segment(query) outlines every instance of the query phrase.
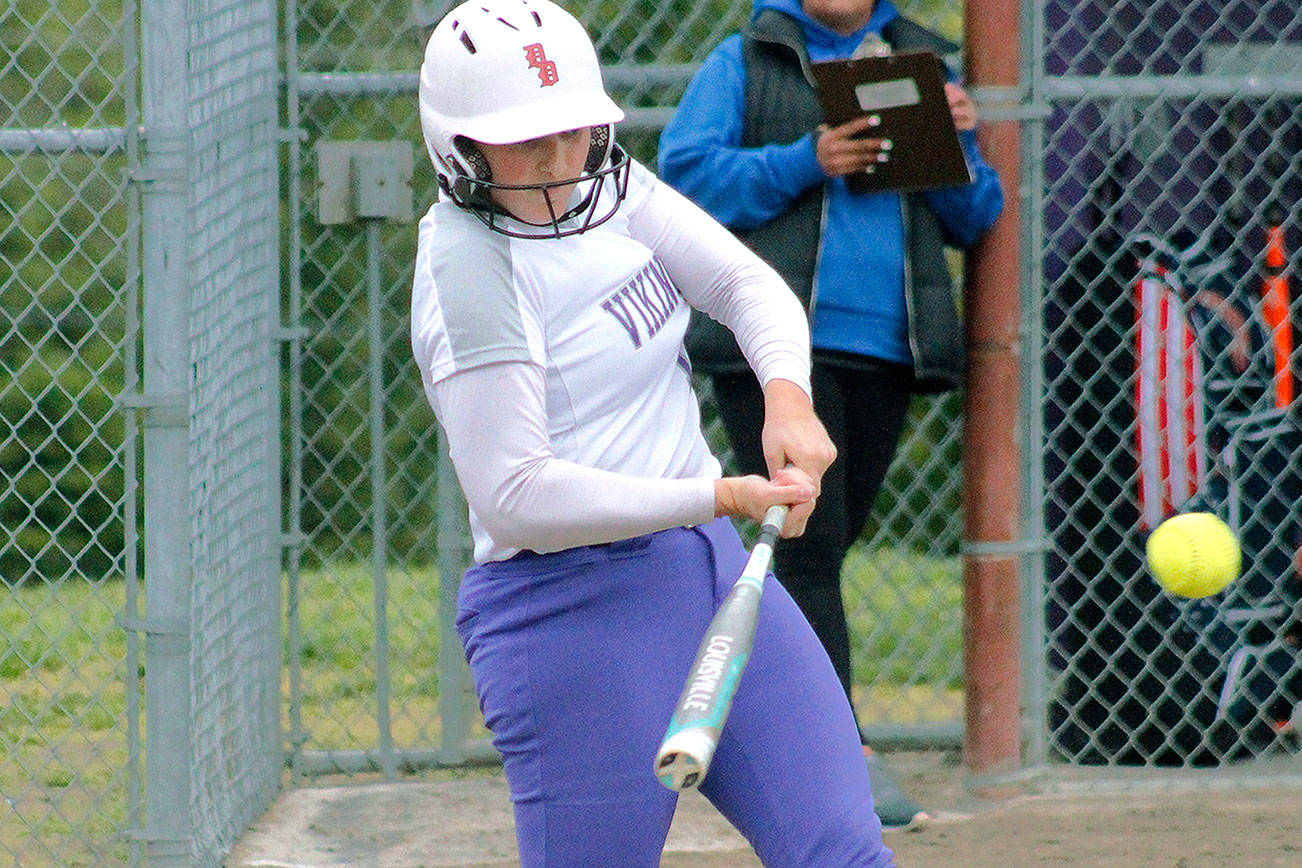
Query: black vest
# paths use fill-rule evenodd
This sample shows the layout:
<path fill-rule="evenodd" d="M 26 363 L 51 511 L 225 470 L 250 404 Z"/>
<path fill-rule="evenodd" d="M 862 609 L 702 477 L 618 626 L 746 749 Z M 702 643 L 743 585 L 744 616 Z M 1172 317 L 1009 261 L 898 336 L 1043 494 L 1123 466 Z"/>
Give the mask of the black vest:
<path fill-rule="evenodd" d="M 963 341 L 940 223 L 920 194 L 904 194 L 902 198 L 907 254 L 905 291 L 917 392 L 930 392 L 954 388 L 961 380 L 963 365 Z M 823 113 L 807 67 L 809 63 L 799 24 L 787 15 L 768 10 L 742 31 L 746 78 L 743 147 L 793 142 L 823 122 Z M 820 184 L 802 193 L 787 212 L 759 228 L 734 232 L 743 242 L 776 269 L 808 309 L 814 281 L 823 222 L 824 190 Z M 694 311 L 686 345 L 694 367 L 707 373 L 741 372 L 748 367 L 730 331 L 705 315 Z M 895 49 L 925 48 L 947 54 L 958 47 L 907 19 L 897 18 L 885 27 L 881 36 Z"/>

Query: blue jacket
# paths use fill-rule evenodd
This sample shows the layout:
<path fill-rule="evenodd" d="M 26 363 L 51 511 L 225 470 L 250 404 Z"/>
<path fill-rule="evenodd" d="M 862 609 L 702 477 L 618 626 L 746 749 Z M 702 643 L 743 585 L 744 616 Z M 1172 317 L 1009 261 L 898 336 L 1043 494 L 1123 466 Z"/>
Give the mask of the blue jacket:
<path fill-rule="evenodd" d="M 816 159 L 814 130 L 791 143 L 742 148 L 746 72 L 740 33 L 727 38 L 702 64 L 660 140 L 659 174 L 732 229 L 746 230 L 765 224 L 786 211 L 811 186 L 824 184 L 826 211 L 816 277 L 816 298 L 811 323 L 814 346 L 904 363 L 912 363 L 905 296 L 906 244 L 901 196 L 892 193 L 854 194 L 841 178 L 827 179 Z M 928 191 L 925 199 L 940 221 L 947 242 L 960 248 L 970 245 L 993 224 L 1004 206 L 998 175 L 980 156 L 973 131 L 960 133 L 975 179 L 969 186 Z M 798 0 L 756 0 L 754 16 L 771 9 L 789 16 L 800 25 L 811 61 L 848 58 L 869 33 L 877 33 L 900 14 L 889 0 L 880 0 L 870 21 L 860 32 L 842 36 L 805 15 Z"/>

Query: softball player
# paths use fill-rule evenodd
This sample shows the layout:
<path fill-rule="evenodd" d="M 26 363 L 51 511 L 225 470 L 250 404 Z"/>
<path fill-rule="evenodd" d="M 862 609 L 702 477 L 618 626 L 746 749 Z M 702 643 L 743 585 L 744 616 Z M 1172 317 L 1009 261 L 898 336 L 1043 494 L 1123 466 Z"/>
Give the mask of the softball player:
<path fill-rule="evenodd" d="M 719 225 L 628 157 L 614 141 L 613 124 L 624 116 L 604 92 L 594 48 L 579 22 L 548 0 L 478 0 L 452 9 L 431 34 L 420 75 L 421 123 L 443 195 L 421 221 L 412 300 L 412 341 L 426 393 L 442 427 L 470 510 L 476 562 L 463 580 L 457 620 L 488 727 L 505 761 L 523 866 L 657 866 L 677 799 L 652 773 L 652 761 L 704 626 L 747 560 L 728 516 L 759 518 L 774 503 L 793 505 L 783 535 L 800 534 L 834 451 L 809 400 L 809 338 L 803 312 L 780 278 Z M 771 866 L 889 866 L 850 709 L 826 653 L 790 597 L 775 582 L 765 595 L 753 654 L 703 791 Z M 774 477 L 725 477 L 704 440 L 683 343 L 691 304 L 732 328 L 764 388 L 766 445 Z"/>

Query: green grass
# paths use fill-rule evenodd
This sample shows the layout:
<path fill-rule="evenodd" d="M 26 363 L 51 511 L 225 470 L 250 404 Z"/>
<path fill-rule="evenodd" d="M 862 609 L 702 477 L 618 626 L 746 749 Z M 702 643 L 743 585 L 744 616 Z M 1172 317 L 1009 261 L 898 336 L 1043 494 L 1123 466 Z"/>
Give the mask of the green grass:
<path fill-rule="evenodd" d="M 302 642 L 302 721 L 309 738 L 304 749 L 348 749 L 377 746 L 374 587 L 370 565 L 344 562 L 302 574 L 300 585 L 300 618 Z M 439 594 L 438 573 L 434 568 L 406 569 L 392 566 L 387 572 L 389 629 L 390 711 L 394 743 L 398 748 L 436 746 L 442 733 L 438 715 Z M 284 723 L 287 732 L 290 727 L 287 707 Z M 285 675 L 288 696 L 288 666 Z"/>
<path fill-rule="evenodd" d="M 842 574 L 845 603 L 850 628 L 856 705 L 862 723 L 919 723 L 957 720 L 962 718 L 962 570 L 960 557 L 936 558 L 901 550 L 881 549 L 868 553 L 862 545 L 850 554 Z"/>
<path fill-rule="evenodd" d="M 128 848 L 115 832 L 126 822 L 127 782 L 126 696 L 123 681 L 126 637 L 112 620 L 125 604 L 122 581 L 90 582 L 71 580 L 60 583 L 0 589 L 0 788 L 8 804 L 0 812 L 0 863 L 9 859 L 24 866 L 94 866 L 124 863 Z"/>

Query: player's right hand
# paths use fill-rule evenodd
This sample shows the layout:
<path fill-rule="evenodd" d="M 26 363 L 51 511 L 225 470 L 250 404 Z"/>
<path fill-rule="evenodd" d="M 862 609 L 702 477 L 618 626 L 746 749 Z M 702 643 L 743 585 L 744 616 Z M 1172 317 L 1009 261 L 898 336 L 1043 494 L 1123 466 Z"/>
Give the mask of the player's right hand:
<path fill-rule="evenodd" d="M 764 387 L 765 415 L 761 437 L 764 458 L 772 480 L 781 481 L 789 468 L 796 467 L 814 483 L 816 497 L 821 488 L 821 479 L 836 457 L 837 451 L 825 428 L 815 413 L 810 396 L 798 384 L 776 377 Z M 811 500 L 805 503 L 792 505 L 785 526 L 791 536 L 801 535 L 816 503 Z"/>
<path fill-rule="evenodd" d="M 893 144 L 890 139 L 862 137 L 881 123 L 878 115 L 870 114 L 834 127 L 822 125 L 818 128 L 816 143 L 816 157 L 825 174 L 830 178 L 856 173 L 872 173 L 878 165 L 888 161 Z"/>
<path fill-rule="evenodd" d="M 772 481 L 756 475 L 721 478 L 715 481 L 715 516 L 745 517 L 761 523 L 770 506 L 782 504 L 794 507 L 809 504 L 810 509 L 802 510 L 804 517 L 793 520 L 794 508 L 789 514 L 780 536 L 785 538 L 802 535 L 809 512 L 816 497 L 816 488 L 811 478 L 797 467 L 783 469 Z"/>

